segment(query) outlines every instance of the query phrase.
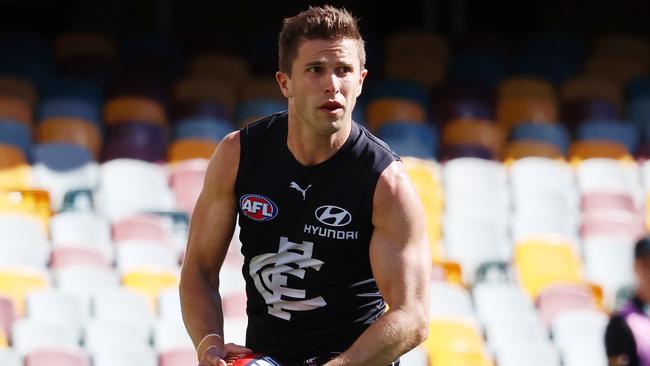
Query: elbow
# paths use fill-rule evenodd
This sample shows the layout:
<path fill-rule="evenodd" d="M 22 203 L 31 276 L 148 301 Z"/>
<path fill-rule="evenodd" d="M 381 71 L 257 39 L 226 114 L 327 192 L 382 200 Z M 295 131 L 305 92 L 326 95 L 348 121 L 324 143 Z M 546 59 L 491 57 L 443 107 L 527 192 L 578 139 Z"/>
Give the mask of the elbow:
<path fill-rule="evenodd" d="M 428 338 L 429 332 L 429 325 L 428 318 L 424 317 L 421 317 L 416 323 L 416 328 L 414 332 L 416 338 L 415 340 L 416 346 L 422 343 Z"/>

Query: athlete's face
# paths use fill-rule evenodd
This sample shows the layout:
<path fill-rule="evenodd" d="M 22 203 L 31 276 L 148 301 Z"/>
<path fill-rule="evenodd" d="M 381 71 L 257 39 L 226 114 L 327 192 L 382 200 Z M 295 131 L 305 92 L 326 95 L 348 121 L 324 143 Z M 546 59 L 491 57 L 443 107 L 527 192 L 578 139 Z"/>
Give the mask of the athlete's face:
<path fill-rule="evenodd" d="M 346 38 L 341 38 L 333 40 L 305 40 L 299 45 L 297 54 L 292 66 L 290 75 L 279 71 L 276 76 L 283 93 L 288 99 L 290 113 L 316 133 L 320 135 L 330 135 L 336 132 L 351 121 L 352 112 L 356 103 L 356 98 L 360 95 L 367 70 L 361 68 L 358 41 Z"/>

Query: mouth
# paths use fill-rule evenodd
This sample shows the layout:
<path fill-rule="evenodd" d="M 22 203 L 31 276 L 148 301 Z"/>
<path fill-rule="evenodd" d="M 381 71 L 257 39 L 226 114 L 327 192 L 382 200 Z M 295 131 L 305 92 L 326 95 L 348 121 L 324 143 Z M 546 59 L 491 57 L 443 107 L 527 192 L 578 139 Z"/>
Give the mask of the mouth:
<path fill-rule="evenodd" d="M 333 100 L 330 100 L 320 105 L 319 108 L 321 110 L 329 113 L 333 113 L 338 112 L 338 111 L 343 109 L 343 105 L 337 101 Z"/>

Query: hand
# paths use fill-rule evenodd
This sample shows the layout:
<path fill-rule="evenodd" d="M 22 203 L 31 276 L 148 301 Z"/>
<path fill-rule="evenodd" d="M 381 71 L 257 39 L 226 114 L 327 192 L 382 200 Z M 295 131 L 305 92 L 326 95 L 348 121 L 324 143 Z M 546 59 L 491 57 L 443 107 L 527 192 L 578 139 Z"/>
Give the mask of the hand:
<path fill-rule="evenodd" d="M 228 366 L 225 360 L 228 357 L 239 354 L 248 354 L 253 353 L 253 351 L 245 347 L 231 343 L 223 345 L 223 348 L 216 346 L 211 346 L 204 351 L 200 357 L 200 361 L 198 366 Z"/>

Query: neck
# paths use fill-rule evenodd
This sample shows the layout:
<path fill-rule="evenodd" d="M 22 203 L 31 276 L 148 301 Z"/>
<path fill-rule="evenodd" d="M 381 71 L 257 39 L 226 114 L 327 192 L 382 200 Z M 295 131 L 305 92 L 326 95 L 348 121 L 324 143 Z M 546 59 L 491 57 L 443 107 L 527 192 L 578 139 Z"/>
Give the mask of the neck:
<path fill-rule="evenodd" d="M 290 151 L 296 160 L 303 165 L 308 166 L 316 165 L 325 161 L 334 155 L 345 143 L 351 131 L 351 122 L 342 124 L 341 129 L 331 134 L 319 134 L 295 119 L 289 118 L 288 127 L 287 145 Z"/>

